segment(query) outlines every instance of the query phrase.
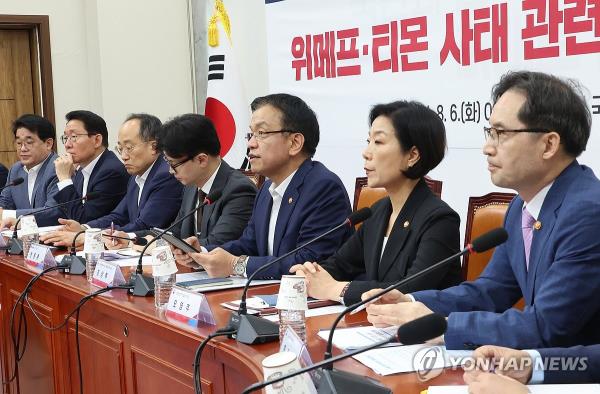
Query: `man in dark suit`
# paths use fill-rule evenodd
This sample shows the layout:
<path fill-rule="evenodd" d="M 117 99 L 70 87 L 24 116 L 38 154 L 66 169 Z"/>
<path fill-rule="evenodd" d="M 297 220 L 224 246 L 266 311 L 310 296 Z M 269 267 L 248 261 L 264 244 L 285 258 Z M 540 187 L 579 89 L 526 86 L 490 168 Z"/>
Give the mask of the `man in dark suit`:
<path fill-rule="evenodd" d="M 89 111 L 80 110 L 69 112 L 66 116 L 67 122 L 64 133 L 61 139 L 67 151 L 54 161 L 57 176 L 59 181 L 57 185 L 59 190 L 55 197 L 56 202 L 61 203 L 83 197 L 92 192 L 99 193 L 97 197 L 88 201 L 80 201 L 69 204 L 65 207 L 66 216 L 81 223 L 85 223 L 108 214 L 119 204 L 126 192 L 129 177 L 123 165 L 113 152 L 108 150 L 108 133 L 105 121 L 98 115 Z"/>
<path fill-rule="evenodd" d="M 285 94 L 273 94 L 255 99 L 251 105 L 252 115 L 248 138 L 249 158 L 253 171 L 269 178 L 261 188 L 257 196 L 251 218 L 240 239 L 226 243 L 219 248 L 210 245 L 206 248 L 212 252 L 189 254 L 192 258 L 206 269 L 210 276 L 219 277 L 232 275 L 247 276 L 268 262 L 343 222 L 351 212 L 348 195 L 340 179 L 322 164 L 311 159 L 315 152 L 319 139 L 319 128 L 316 116 L 307 104 L 298 97 Z M 334 232 L 283 260 L 277 265 L 261 273 L 260 278 L 277 278 L 289 273 L 289 268 L 295 263 L 323 259 L 333 254 L 352 233 L 351 227 L 345 227 Z"/>
<path fill-rule="evenodd" d="M 496 346 L 484 346 L 477 349 L 472 356 L 474 362 L 468 364 L 469 368 L 465 367 L 464 380 L 469 386 L 469 393 L 478 394 L 491 394 L 495 393 L 512 394 L 529 393 L 524 384 L 567 384 L 600 383 L 600 344 L 586 346 L 576 346 L 568 348 L 550 348 L 524 351 Z M 493 373 L 488 372 L 492 362 L 494 366 Z"/>
<path fill-rule="evenodd" d="M 131 114 L 120 128 L 117 149 L 120 154 L 127 172 L 131 175 L 127 188 L 127 193 L 116 208 L 109 214 L 81 225 L 78 221 L 67 219 L 58 219 L 63 226 L 63 230 L 43 235 L 44 242 L 64 246 L 70 245 L 76 232 L 86 228 L 93 227 L 105 229 L 114 227 L 125 232 L 129 232 L 167 226 L 174 219 L 181 203 L 182 186 L 169 172 L 169 166 L 162 158 L 157 145 L 161 130 L 161 123 L 159 119 L 151 115 L 145 114 Z M 83 244 L 83 237 L 79 237 L 78 243 Z"/>
<path fill-rule="evenodd" d="M 195 214 L 186 219 L 171 232 L 182 238 L 191 237 L 195 245 L 220 244 L 239 237 L 248 221 L 256 193 L 256 187 L 245 175 L 229 166 L 220 156 L 221 146 L 214 126 L 208 117 L 195 114 L 185 114 L 164 123 L 159 141 L 159 148 L 164 152 L 165 164 L 170 165 L 170 171 L 179 182 L 185 186 L 181 205 L 176 220 L 191 212 L 209 194 L 216 191 L 221 191 L 221 197 L 213 203 L 202 208 Z M 197 266 L 190 258 L 178 260 L 182 264 Z M 149 237 L 149 231 L 137 231 L 135 235 Z M 124 242 L 120 241 L 115 247 L 123 246 Z M 175 250 L 176 254 L 183 256 L 180 250 Z M 117 231 L 116 235 L 127 235 Z"/>
<path fill-rule="evenodd" d="M 504 75 L 493 91 L 494 104 L 483 150 L 488 157 L 488 167 L 494 185 L 515 189 L 519 194 L 509 205 L 504 224 L 509 234 L 508 242 L 496 248 L 493 257 L 479 278 L 445 290 L 415 292 L 411 297 L 393 291 L 377 303 L 368 307 L 369 320 L 376 325 L 401 324 L 434 311 L 448 316 L 448 328 L 443 339 L 448 349 L 472 348 L 480 344 L 491 344 L 519 348 L 567 347 L 579 344 L 592 344 L 600 342 L 600 300 L 597 295 L 597 279 L 600 275 L 600 223 L 594 212 L 600 212 L 600 183 L 591 169 L 578 163 L 576 157 L 585 149 L 591 127 L 591 117 L 583 96 L 577 87 L 550 75 L 534 72 L 514 72 Z M 523 296 L 526 308 L 520 310 L 512 307 Z"/>
<path fill-rule="evenodd" d="M 46 119 L 37 115 L 26 114 L 15 120 L 12 128 L 15 139 L 15 145 L 19 161 L 11 167 L 8 177 L 8 183 L 17 178 L 24 178 L 23 182 L 19 185 L 6 187 L 0 195 L 0 210 L 2 214 L 2 221 L 0 228 L 9 227 L 15 224 L 17 217 L 29 214 L 35 210 L 54 205 L 53 197 L 58 191 L 56 186 L 57 180 L 54 169 L 53 161 L 56 155 L 53 151 L 54 142 L 56 138 L 55 127 Z M 37 224 L 41 226 L 56 225 L 60 212 L 59 208 L 47 210 L 35 216 Z"/>

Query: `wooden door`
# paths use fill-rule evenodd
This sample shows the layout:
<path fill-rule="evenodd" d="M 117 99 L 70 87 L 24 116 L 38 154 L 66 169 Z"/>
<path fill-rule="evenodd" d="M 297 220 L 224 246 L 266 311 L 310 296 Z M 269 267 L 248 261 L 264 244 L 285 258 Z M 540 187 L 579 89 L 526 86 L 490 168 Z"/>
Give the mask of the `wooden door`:
<path fill-rule="evenodd" d="M 26 113 L 40 113 L 39 100 L 34 99 L 39 89 L 37 60 L 36 56 L 37 50 L 32 51 L 32 45 L 35 41 L 31 38 L 35 31 L 27 29 L 0 29 L 0 162 L 8 168 L 17 161 L 17 157 L 14 144 L 14 138 L 11 128 L 12 122 L 19 116 Z"/>

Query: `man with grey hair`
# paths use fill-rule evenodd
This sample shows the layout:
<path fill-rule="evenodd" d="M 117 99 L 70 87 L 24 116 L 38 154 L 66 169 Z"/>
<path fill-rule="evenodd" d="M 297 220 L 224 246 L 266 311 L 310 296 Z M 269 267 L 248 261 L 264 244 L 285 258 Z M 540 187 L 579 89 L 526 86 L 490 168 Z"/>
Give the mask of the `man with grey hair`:
<path fill-rule="evenodd" d="M 121 156 L 126 170 L 131 176 L 127 188 L 127 193 L 115 209 L 107 215 L 91 221 L 83 225 L 74 220 L 59 219 L 59 223 L 63 224 L 63 230 L 54 232 L 43 236 L 43 241 L 64 246 L 71 244 L 75 232 L 79 231 L 86 227 L 108 228 L 110 227 L 127 232 L 150 229 L 154 227 L 163 227 L 169 225 L 176 216 L 181 204 L 182 186 L 175 178 L 170 175 L 168 162 L 160 158 L 161 152 L 156 144 L 162 129 L 162 125 L 159 119 L 154 116 L 146 114 L 133 114 L 128 117 L 119 130 L 117 150 Z M 83 236 L 78 241 L 83 243 Z"/>

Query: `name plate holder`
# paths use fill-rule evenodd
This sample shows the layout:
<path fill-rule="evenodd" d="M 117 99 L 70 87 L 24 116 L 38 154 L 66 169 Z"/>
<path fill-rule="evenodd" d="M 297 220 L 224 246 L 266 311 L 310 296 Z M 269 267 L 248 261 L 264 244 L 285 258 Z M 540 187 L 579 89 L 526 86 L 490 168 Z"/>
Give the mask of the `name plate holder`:
<path fill-rule="evenodd" d="M 174 286 L 171 292 L 167 306 L 166 312 L 166 316 L 175 320 L 186 323 L 191 326 L 196 327 L 201 322 L 211 325 L 217 325 L 208 301 L 203 293 L 198 293 L 176 286 Z"/>
<path fill-rule="evenodd" d="M 109 286 L 117 286 L 124 285 L 126 282 L 119 266 L 112 262 L 100 259 L 97 263 L 92 277 L 92 284 L 101 288 L 105 288 Z"/>
<path fill-rule="evenodd" d="M 50 247 L 36 243 L 31 244 L 31 245 L 27 255 L 24 260 L 27 267 L 32 269 L 41 271 L 47 268 L 54 267 L 57 265 L 56 261 L 51 251 Z"/>

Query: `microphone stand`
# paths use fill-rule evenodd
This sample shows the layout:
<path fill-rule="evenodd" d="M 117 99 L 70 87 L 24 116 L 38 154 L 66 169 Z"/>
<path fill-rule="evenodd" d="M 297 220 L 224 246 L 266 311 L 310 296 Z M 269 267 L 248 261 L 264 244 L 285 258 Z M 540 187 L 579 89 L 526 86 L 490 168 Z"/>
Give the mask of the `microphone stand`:
<path fill-rule="evenodd" d="M 76 241 L 78 236 L 85 233 L 85 229 L 76 233 L 73 239 L 69 255 L 65 255 L 58 266 L 60 267 L 64 267 L 64 272 L 74 275 L 83 275 L 86 271 L 86 262 L 85 258 L 76 255 Z"/>
<path fill-rule="evenodd" d="M 353 214 L 343 222 L 320 235 L 308 241 L 303 244 L 268 263 L 260 267 L 249 276 L 241 296 L 240 305 L 237 313 L 233 312 L 232 313 L 227 327 L 220 330 L 230 331 L 234 330 L 236 333 L 230 336 L 235 338 L 240 342 L 246 344 L 251 344 L 264 343 L 279 340 L 279 324 L 270 321 L 257 316 L 247 314 L 246 302 L 247 294 L 251 281 L 261 272 L 309 245 L 339 229 L 347 225 L 353 226 L 365 220 L 372 215 L 370 208 L 363 208 Z"/>
<path fill-rule="evenodd" d="M 143 266 L 142 262 L 144 254 L 150 245 L 159 239 L 165 234 L 179 224 L 192 215 L 198 210 L 203 208 L 205 205 L 209 205 L 221 197 L 221 191 L 214 192 L 211 192 L 205 199 L 203 203 L 173 223 L 145 245 L 141 252 L 136 269 L 135 273 L 132 273 L 129 283 L 130 287 L 129 292 L 135 296 L 139 296 L 144 297 L 154 295 L 154 278 L 143 274 Z"/>

